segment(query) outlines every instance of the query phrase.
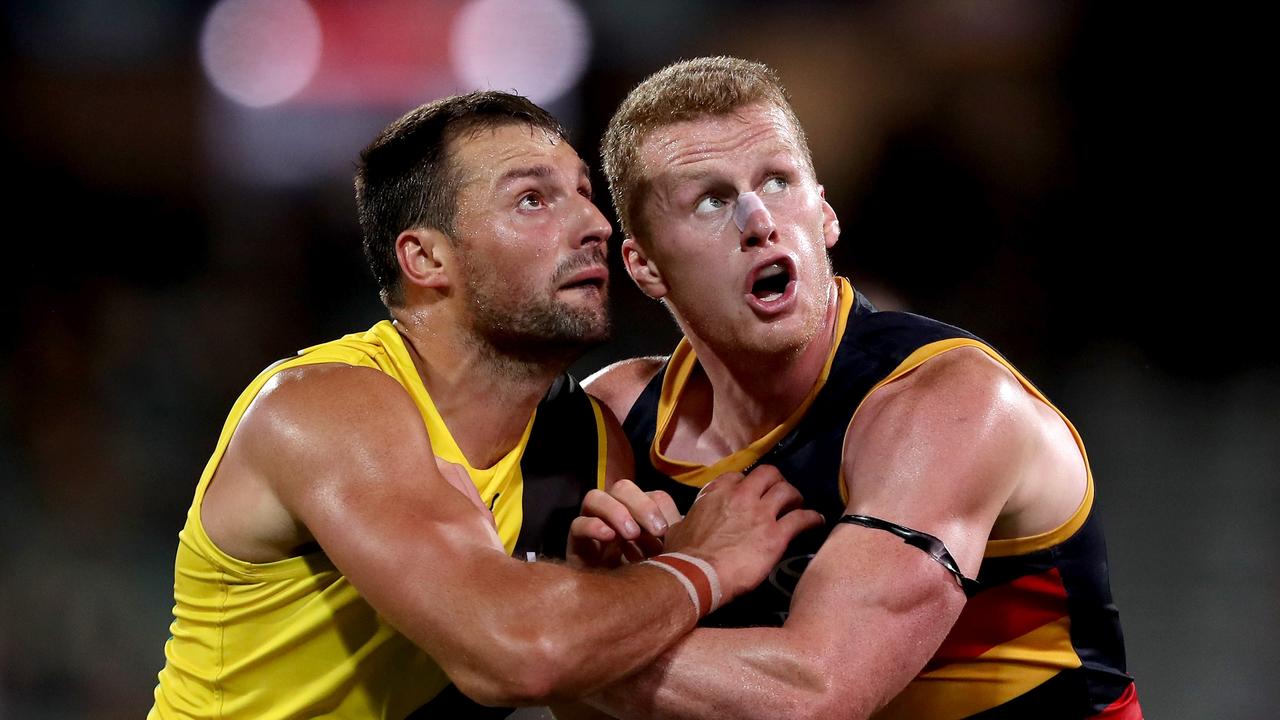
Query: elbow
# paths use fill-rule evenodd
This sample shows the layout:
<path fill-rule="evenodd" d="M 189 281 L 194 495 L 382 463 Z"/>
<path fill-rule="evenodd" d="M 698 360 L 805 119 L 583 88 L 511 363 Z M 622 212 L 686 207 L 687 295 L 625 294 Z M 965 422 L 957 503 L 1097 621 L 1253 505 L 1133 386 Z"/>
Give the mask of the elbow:
<path fill-rule="evenodd" d="M 859 685 L 822 658 L 810 657 L 803 660 L 792 659 L 784 685 L 786 689 L 775 698 L 776 706 L 765 703 L 760 704 L 761 717 L 785 717 L 806 720 L 864 720 L 870 717 L 876 708 L 874 703 L 859 692 Z"/>
<path fill-rule="evenodd" d="M 827 673 L 817 691 L 808 694 L 797 716 L 813 720 L 866 720 L 885 704 L 872 697 L 868 687 L 859 683 L 850 681 L 849 677 L 834 673 Z"/>
<path fill-rule="evenodd" d="M 785 703 L 786 707 L 785 716 L 806 720 L 862 720 L 871 716 L 830 687 L 816 692 L 812 689 L 792 693 Z"/>

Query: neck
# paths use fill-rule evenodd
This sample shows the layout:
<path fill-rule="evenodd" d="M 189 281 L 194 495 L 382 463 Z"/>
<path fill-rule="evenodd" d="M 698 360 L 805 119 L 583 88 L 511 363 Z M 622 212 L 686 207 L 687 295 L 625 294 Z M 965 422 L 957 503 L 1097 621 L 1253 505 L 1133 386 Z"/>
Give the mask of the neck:
<path fill-rule="evenodd" d="M 802 347 L 784 352 L 738 352 L 719 356 L 696 337 L 687 336 L 698 358 L 700 373 L 694 373 L 686 399 L 694 400 L 691 411 L 702 416 L 706 428 L 701 445 L 718 457 L 740 450 L 787 420 L 801 405 L 820 378 L 834 342 L 839 308 L 837 286 L 832 284 L 823 323 L 812 339 Z"/>
<path fill-rule="evenodd" d="M 404 339 L 421 379 L 450 433 L 472 467 L 485 468 L 500 460 L 519 442 L 534 410 L 556 377 L 566 370 L 569 359 L 540 359 L 530 356 L 516 356 L 499 351 L 474 334 L 463 322 L 432 309 L 394 313 L 397 328 Z"/>

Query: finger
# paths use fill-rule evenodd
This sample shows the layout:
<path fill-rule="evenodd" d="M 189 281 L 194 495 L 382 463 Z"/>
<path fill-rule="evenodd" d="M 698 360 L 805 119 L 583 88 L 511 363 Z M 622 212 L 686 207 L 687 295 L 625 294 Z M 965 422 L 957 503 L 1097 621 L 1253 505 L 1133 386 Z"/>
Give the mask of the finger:
<path fill-rule="evenodd" d="M 598 542 L 589 538 L 580 537 L 570 539 L 566 549 L 566 560 L 570 567 L 578 568 L 599 567 L 603 564 L 603 546 Z"/>
<path fill-rule="evenodd" d="M 595 518 L 588 518 L 579 516 L 571 524 L 570 532 L 567 542 L 566 559 L 572 567 L 590 567 L 598 565 L 602 552 L 602 544 L 587 533 L 585 526 L 593 522 L 600 522 Z"/>
<path fill-rule="evenodd" d="M 825 522 L 823 516 L 815 510 L 799 509 L 788 512 L 778 520 L 778 526 L 785 534 L 788 539 L 793 538 L 803 532 L 822 526 Z"/>
<path fill-rule="evenodd" d="M 613 484 L 608 491 L 610 495 L 623 504 L 629 512 L 630 516 L 638 522 L 646 532 L 656 536 L 662 536 L 668 527 L 668 523 L 662 511 L 651 497 L 631 481 L 623 479 Z"/>
<path fill-rule="evenodd" d="M 647 557 L 643 550 L 633 542 L 627 542 L 622 545 L 622 552 L 623 556 L 628 562 L 633 563 L 642 561 Z"/>
<path fill-rule="evenodd" d="M 644 534 L 634 542 L 635 546 L 641 551 L 646 558 L 662 553 L 664 549 L 664 543 L 662 539 L 648 534 Z"/>
<path fill-rule="evenodd" d="M 598 517 L 580 516 L 572 521 L 570 529 L 570 539 L 587 539 L 603 543 L 611 541 L 617 537 L 617 533 L 605 522 Z"/>
<path fill-rule="evenodd" d="M 604 491 L 593 489 L 587 493 L 584 499 L 581 511 L 581 515 L 599 518 L 621 536 L 627 539 L 633 539 L 639 536 L 641 529 L 627 508 L 618 500 Z"/>
<path fill-rule="evenodd" d="M 737 472 L 727 472 L 715 478 L 709 482 L 700 489 L 695 501 L 710 493 L 733 487 L 742 481 L 743 475 Z"/>
<path fill-rule="evenodd" d="M 680 512 L 674 501 L 669 494 L 663 491 L 658 490 L 647 493 L 660 510 L 667 521 L 668 527 L 680 521 L 683 517 Z"/>
<path fill-rule="evenodd" d="M 785 481 L 776 467 L 769 465 L 760 465 L 755 468 L 742 479 L 743 492 L 752 492 L 755 497 L 762 497 L 767 490 L 777 483 Z"/>
<path fill-rule="evenodd" d="M 772 511 L 776 518 L 785 512 L 803 507 L 803 498 L 798 489 L 786 482 L 780 482 L 770 487 L 766 492 L 762 500 Z"/>

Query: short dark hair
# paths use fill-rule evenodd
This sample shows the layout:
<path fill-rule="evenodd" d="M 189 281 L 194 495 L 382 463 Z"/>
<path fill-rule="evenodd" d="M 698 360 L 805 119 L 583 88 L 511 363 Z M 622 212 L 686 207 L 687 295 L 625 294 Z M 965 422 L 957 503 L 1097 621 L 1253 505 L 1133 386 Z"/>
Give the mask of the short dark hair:
<path fill-rule="evenodd" d="M 641 171 L 639 156 L 641 144 L 654 130 L 685 121 L 730 114 L 745 107 L 760 103 L 770 104 L 780 110 L 791 125 L 808 169 L 812 172 L 812 162 L 805 134 L 790 104 L 789 98 L 775 71 L 762 63 L 726 56 L 715 56 L 679 61 L 667 66 L 645 79 L 627 95 L 609 122 L 602 144 L 603 167 L 624 234 L 635 237 L 642 224 L 638 209 L 646 184 Z"/>
<path fill-rule="evenodd" d="M 383 302 L 389 307 L 403 303 L 403 288 L 395 247 L 396 237 L 408 228 L 432 228 L 452 237 L 459 181 L 457 168 L 452 166 L 449 142 L 464 133 L 522 123 L 567 140 L 566 131 L 552 115 L 522 96 L 496 91 L 483 91 L 443 98 L 420 106 L 390 124 L 361 153 L 354 181 L 358 216 L 363 235 L 363 249 Z"/>

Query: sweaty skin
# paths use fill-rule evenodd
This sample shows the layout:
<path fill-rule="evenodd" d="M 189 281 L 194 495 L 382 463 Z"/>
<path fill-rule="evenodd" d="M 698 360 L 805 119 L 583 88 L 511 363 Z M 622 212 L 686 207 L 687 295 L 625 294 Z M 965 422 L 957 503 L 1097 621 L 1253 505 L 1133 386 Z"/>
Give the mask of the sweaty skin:
<path fill-rule="evenodd" d="M 204 499 L 200 515 L 211 539 L 234 557 L 264 563 L 296 555 L 317 544 L 376 611 L 437 661 L 462 692 L 487 705 L 519 705 L 581 695 L 636 670 L 690 629 L 696 618 L 685 589 L 667 573 L 644 565 L 608 573 L 579 571 L 552 563 L 519 561 L 508 557 L 494 534 L 492 518 L 454 467 L 438 464 L 419 410 L 397 381 L 376 370 L 333 363 L 286 369 L 270 380 L 244 414 Z M 518 122 L 452 139 L 450 150 L 464 172 L 454 237 L 431 228 L 408 228 L 395 239 L 406 300 L 392 312 L 417 370 L 458 446 L 473 467 L 488 467 L 517 444 L 542 396 L 583 342 L 606 330 L 604 256 L 610 225 L 593 205 L 585 166 L 567 143 Z M 691 513 L 669 546 L 711 562 L 727 595 L 737 595 L 760 581 L 793 536 L 820 521 L 811 511 L 784 512 L 797 503 L 778 477 L 756 474 L 727 478 L 722 491 Z M 630 472 L 625 440 L 615 422 L 609 424 L 609 474 L 614 478 Z"/>
<path fill-rule="evenodd" d="M 698 357 L 700 367 L 687 382 L 664 454 L 676 460 L 707 465 L 746 446 L 785 420 L 814 386 L 834 341 L 833 281 L 825 251 L 838 239 L 838 224 L 779 109 L 757 104 L 731 114 L 672 124 L 645 137 L 639 153 L 651 188 L 642 205 L 644 235 L 623 241 L 627 269 L 643 291 L 666 302 Z M 932 558 L 885 532 L 844 524 L 836 527 L 802 576 L 792 599 L 790 615 L 781 628 L 697 629 L 640 672 L 592 697 L 591 703 L 621 718 L 866 718 L 900 692 L 932 656 L 964 607 L 965 596 L 952 576 Z M 1085 464 L 1069 428 L 1055 412 L 1027 391 L 1009 371 L 978 349 L 960 348 L 943 353 L 867 396 L 846 433 L 841 465 L 849 500 L 846 511 L 885 519 L 940 537 L 967 576 L 976 576 L 988 538 L 1029 536 L 1055 528 L 1077 511 L 1086 490 Z M 589 389 L 623 419 L 662 361 L 646 359 L 613 365 L 588 381 Z M 786 301 L 769 306 L 743 292 L 764 262 L 790 263 L 792 283 Z M 715 223 L 733 200 L 750 191 L 766 197 L 769 213 L 753 213 L 740 229 Z"/>

